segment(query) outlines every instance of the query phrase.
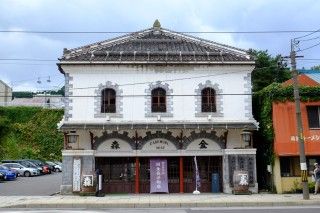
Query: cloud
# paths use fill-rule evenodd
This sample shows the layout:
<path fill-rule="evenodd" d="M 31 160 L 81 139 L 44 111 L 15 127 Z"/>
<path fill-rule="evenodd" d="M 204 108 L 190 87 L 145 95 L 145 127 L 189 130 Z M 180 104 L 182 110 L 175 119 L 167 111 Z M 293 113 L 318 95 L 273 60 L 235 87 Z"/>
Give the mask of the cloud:
<path fill-rule="evenodd" d="M 39 90 L 40 89 L 36 87 L 38 86 L 32 83 L 26 82 L 27 83 L 22 83 L 17 86 L 13 87 L 13 91 L 26 91 L 35 92 Z"/>
<path fill-rule="evenodd" d="M 1 0 L 0 9 L 0 30 L 14 30 L 63 31 L 136 31 L 151 27 L 155 19 L 159 19 L 163 27 L 176 31 L 240 31 L 285 30 L 314 30 L 320 28 L 318 20 L 320 19 L 320 1 L 315 0 L 293 1 L 289 4 L 285 1 L 271 0 L 183 0 L 142 0 L 138 1 L 126 0 L 109 1 L 105 0 L 27 0 Z M 0 58 L 32 58 L 55 59 L 61 56 L 64 47 L 73 48 L 117 36 L 116 34 L 34 34 L 0 33 Z M 306 33 L 298 33 L 294 34 L 196 34 L 196 36 L 232 46 L 246 49 L 251 48 L 263 50 L 268 49 L 272 55 L 281 54 L 288 55 L 290 50 L 290 39 Z M 0 65 L 0 78 L 12 81 L 34 79 L 40 76 L 49 76 L 60 75 L 51 82 L 55 85 L 60 83 L 61 77 L 54 62 L 37 62 L 45 65 L 23 65 L 19 62 L 11 62 L 14 64 L 5 64 L 1 60 Z M 319 46 L 301 53 L 307 58 L 319 58 Z M 21 86 L 32 89 L 36 88 L 36 79 Z M 309 67 L 316 64 L 305 64 L 299 63 L 298 66 Z M 308 43 L 301 43 L 301 48 L 313 45 Z"/>

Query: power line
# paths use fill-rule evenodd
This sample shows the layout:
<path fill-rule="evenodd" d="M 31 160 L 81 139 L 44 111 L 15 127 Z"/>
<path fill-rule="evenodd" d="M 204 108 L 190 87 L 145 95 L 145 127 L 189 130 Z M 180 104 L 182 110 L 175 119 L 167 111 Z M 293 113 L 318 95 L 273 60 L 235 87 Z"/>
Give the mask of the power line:
<path fill-rule="evenodd" d="M 39 66 L 51 66 L 56 64 L 39 64 L 25 63 L 0 63 L 0 65 L 24 65 Z"/>
<path fill-rule="evenodd" d="M 101 97 L 101 95 L 71 95 L 65 96 L 53 95 L 49 95 L 49 93 L 45 95 L 37 95 L 32 97 L 50 97 L 69 98 L 90 98 Z M 254 92 L 252 93 L 217 93 L 216 96 L 249 96 L 254 94 Z M 124 98 L 133 97 L 152 97 L 152 95 L 144 94 L 140 94 L 142 95 L 135 94 L 137 95 L 117 95 L 114 97 Z M 203 96 L 200 94 L 189 94 L 177 95 L 173 95 L 167 94 L 166 97 L 196 97 Z M 0 96 L 1 97 L 13 97 L 11 96 Z"/>
<path fill-rule="evenodd" d="M 316 43 L 316 44 L 303 49 L 298 50 L 295 52 L 300 52 L 310 49 L 319 45 L 320 45 L 320 42 Z"/>
<path fill-rule="evenodd" d="M 158 80 L 158 81 L 163 82 L 170 82 L 177 81 L 194 79 L 201 78 L 217 76 L 222 75 L 237 73 L 244 72 L 243 70 L 238 71 L 228 72 L 216 74 L 212 74 L 199 76 L 188 77 L 172 79 L 162 80 Z M 145 82 L 140 82 L 123 84 L 117 85 L 120 86 L 130 86 L 139 85 L 156 83 L 157 81 L 147 81 Z M 95 89 L 99 87 L 97 86 L 94 86 L 90 87 L 78 87 L 72 88 L 72 90 L 91 89 Z M 276 66 L 268 66 L 266 67 L 256 68 L 253 70 L 261 70 L 271 68 L 279 68 Z M 15 82 L 19 82 L 28 81 L 30 80 L 20 80 L 22 81 L 17 81 L 9 82 L 12 84 Z M 32 78 L 34 79 L 29 79 L 31 80 L 35 80 L 38 78 Z M 40 78 L 44 78 L 46 77 L 42 77 Z M 59 75 L 54 75 L 57 76 Z"/>
<path fill-rule="evenodd" d="M 296 39 L 308 36 L 309 35 L 313 34 L 319 31 L 320 29 L 316 31 L 312 30 L 273 30 L 251 31 L 177 31 L 177 33 L 201 34 L 271 34 L 292 33 L 310 33 L 304 36 L 298 37 Z M 0 33 L 12 33 L 33 34 L 122 34 L 137 33 L 134 31 L 47 31 L 27 30 L 0 30 Z"/>
<path fill-rule="evenodd" d="M 44 62 L 48 61 L 59 62 L 59 60 L 57 59 L 49 59 L 33 58 L 0 58 L 0 61 L 44 61 Z M 51 64 L 45 64 L 48 65 L 53 65 Z M 303 60 L 301 59 L 300 59 L 298 60 Z M 43 65 L 41 64 L 40 64 L 38 65 Z M 2 64 L 1 62 L 0 64 Z M 35 65 L 37 65 L 36 63 Z"/>
<path fill-rule="evenodd" d="M 300 42 L 303 41 L 301 42 L 308 41 L 315 40 L 320 38 L 320 36 L 316 36 L 318 37 L 314 37 L 309 39 L 299 40 Z"/>
<path fill-rule="evenodd" d="M 294 38 L 294 40 L 300 40 L 298 39 L 303 38 L 311 35 L 320 31 L 320 29 L 319 29 L 315 31 L 312 31 L 312 32 L 302 36 Z"/>
<path fill-rule="evenodd" d="M 45 62 L 49 61 L 53 61 L 58 62 L 58 61 L 56 58 L 55 60 L 51 59 L 40 59 L 24 58 L 0 58 L 0 61 L 45 61 Z"/>
<path fill-rule="evenodd" d="M 316 61 L 320 60 L 320 57 L 319 59 L 315 59 L 301 58 L 297 58 L 297 60 L 301 60 L 312 61 Z"/>
<path fill-rule="evenodd" d="M 160 82 L 169 82 L 176 81 L 187 80 L 201 78 L 216 76 L 230 74 L 244 72 L 243 70 L 238 71 L 228 72 L 216 74 L 205 75 L 199 76 L 188 77 L 172 79 L 162 80 L 155 81 L 139 82 L 135 83 L 119 84 L 116 86 L 131 86 L 145 84 L 150 84 L 155 83 L 159 81 Z M 94 89 L 98 88 L 97 86 L 94 86 L 90 87 L 80 87 L 72 88 L 72 90 L 83 89 Z M 265 69 L 274 67 L 278 67 L 276 66 L 270 66 L 266 67 L 257 68 L 254 70 Z"/>

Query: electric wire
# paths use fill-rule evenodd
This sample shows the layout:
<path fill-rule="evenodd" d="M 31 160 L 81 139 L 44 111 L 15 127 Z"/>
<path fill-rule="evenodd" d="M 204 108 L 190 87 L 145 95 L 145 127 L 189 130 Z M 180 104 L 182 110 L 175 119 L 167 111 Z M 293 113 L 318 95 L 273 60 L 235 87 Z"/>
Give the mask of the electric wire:
<path fill-rule="evenodd" d="M 45 61 L 43 62 L 53 61 L 58 62 L 57 58 L 56 60 L 50 59 L 40 59 L 24 58 L 0 58 L 0 61 Z"/>
<path fill-rule="evenodd" d="M 319 45 L 320 45 L 320 42 L 319 42 L 315 44 L 306 48 L 297 50 L 296 52 L 301 52 L 315 47 Z"/>
<path fill-rule="evenodd" d="M 213 74 L 198 76 L 187 77 L 181 78 L 172 79 L 153 81 L 139 82 L 123 84 L 119 84 L 116 86 L 132 86 L 137 85 L 150 84 L 158 82 L 169 82 L 178 81 L 195 79 L 209 77 L 218 76 L 222 75 L 240 73 L 245 71 L 242 70 L 239 71 L 227 72 L 217 74 Z M 96 89 L 99 87 L 97 86 L 94 86 L 90 87 L 77 87 L 71 89 L 73 90 L 92 89 Z M 253 70 L 261 70 L 271 68 L 287 69 L 276 66 L 268 66 L 266 67 L 256 68 Z M 35 80 L 38 78 L 33 78 L 35 79 L 31 79 L 31 80 Z M 18 82 L 20 81 L 15 81 Z"/>
<path fill-rule="evenodd" d="M 217 74 L 213 74 L 198 76 L 189 77 L 170 79 L 154 81 L 139 82 L 133 83 L 119 84 L 116 86 L 130 86 L 137 85 L 150 84 L 160 82 L 169 82 L 185 80 L 195 79 L 209 77 L 224 75 L 238 73 L 245 72 L 242 70 L 239 71 L 227 72 Z M 75 87 L 71 89 L 73 90 L 90 89 L 94 89 L 98 88 L 97 86 L 94 86 L 90 87 Z M 266 67 L 256 68 L 255 70 L 265 69 L 270 68 L 275 68 L 278 66 L 268 66 Z"/>
<path fill-rule="evenodd" d="M 316 36 L 318 37 L 314 37 L 309 39 L 299 40 L 300 42 L 309 41 L 315 40 L 320 38 L 320 36 Z"/>
<path fill-rule="evenodd" d="M 319 31 L 320 29 L 316 31 L 312 30 L 273 30 L 251 31 L 178 31 L 175 33 L 179 33 L 200 34 L 269 34 L 288 33 L 310 33 L 306 35 L 298 37 L 296 39 L 308 36 L 309 35 L 313 34 Z M 0 30 L 0 33 L 13 33 L 34 34 L 125 34 L 136 33 L 136 31 L 47 31 L 27 30 Z"/>
<path fill-rule="evenodd" d="M 312 32 L 305 35 L 294 38 L 294 40 L 300 40 L 298 39 L 303 38 L 311 35 L 316 33 L 320 31 L 320 29 L 317 30 Z"/>

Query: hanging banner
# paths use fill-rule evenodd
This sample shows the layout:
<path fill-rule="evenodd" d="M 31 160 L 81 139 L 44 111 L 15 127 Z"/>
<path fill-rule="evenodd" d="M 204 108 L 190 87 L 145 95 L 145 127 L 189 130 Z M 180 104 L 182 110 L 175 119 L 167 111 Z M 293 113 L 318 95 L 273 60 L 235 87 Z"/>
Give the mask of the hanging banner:
<path fill-rule="evenodd" d="M 151 158 L 150 161 L 150 193 L 169 193 L 168 188 L 168 184 L 167 165 L 167 159 L 163 158 Z"/>
<path fill-rule="evenodd" d="M 196 187 L 196 191 L 200 189 L 198 188 L 201 188 L 201 181 L 200 177 L 199 172 L 197 161 L 196 155 L 194 158 L 195 169 L 195 173 Z"/>

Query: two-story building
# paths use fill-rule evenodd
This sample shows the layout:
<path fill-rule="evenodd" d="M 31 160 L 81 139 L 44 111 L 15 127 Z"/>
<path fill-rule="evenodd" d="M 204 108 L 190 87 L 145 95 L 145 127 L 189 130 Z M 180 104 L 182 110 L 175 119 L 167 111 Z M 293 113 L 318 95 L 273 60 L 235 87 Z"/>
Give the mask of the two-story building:
<path fill-rule="evenodd" d="M 274 146 L 275 160 L 273 170 L 273 180 L 277 193 L 283 193 L 293 191 L 297 188 L 300 188 L 301 176 L 300 163 L 299 154 L 300 156 L 296 123 L 295 108 L 295 103 L 289 100 L 282 102 L 273 102 L 272 107 L 272 116 L 274 131 Z M 320 163 L 320 104 L 319 97 L 317 101 L 310 97 L 309 101 L 304 100 L 300 102 L 302 120 L 305 151 L 307 163 L 307 167 L 310 173 L 314 170 L 313 164 L 316 162 Z M 298 78 L 299 87 L 300 86 L 320 88 L 320 72 L 315 70 L 305 71 L 302 70 Z M 284 87 L 292 85 L 292 80 L 290 79 L 282 84 Z M 317 93 L 310 92 L 311 96 Z"/>
<path fill-rule="evenodd" d="M 104 175 L 103 184 L 105 193 L 150 193 L 153 186 L 160 187 L 158 177 L 153 178 L 154 160 L 161 165 L 161 170 L 167 177 L 164 184 L 170 193 L 191 192 L 195 190 L 195 171 L 194 155 L 196 159 L 201 185 L 199 192 L 211 192 L 212 177 L 218 177 L 215 182 L 221 192 L 231 193 L 233 189 L 233 171 L 238 170 L 247 170 L 250 189 L 255 194 L 258 190 L 256 171 L 256 150 L 251 146 L 251 132 L 259 127 L 252 115 L 251 90 L 251 74 L 255 63 L 245 50 L 164 29 L 157 20 L 152 28 L 73 49 L 65 49 L 58 65 L 60 72 L 65 75 L 66 102 L 64 119 L 59 123 L 59 129 L 65 133 L 65 144 L 63 152 L 63 175 L 61 193 L 66 193 L 90 190 L 88 186 L 97 169 L 101 169 Z"/>

